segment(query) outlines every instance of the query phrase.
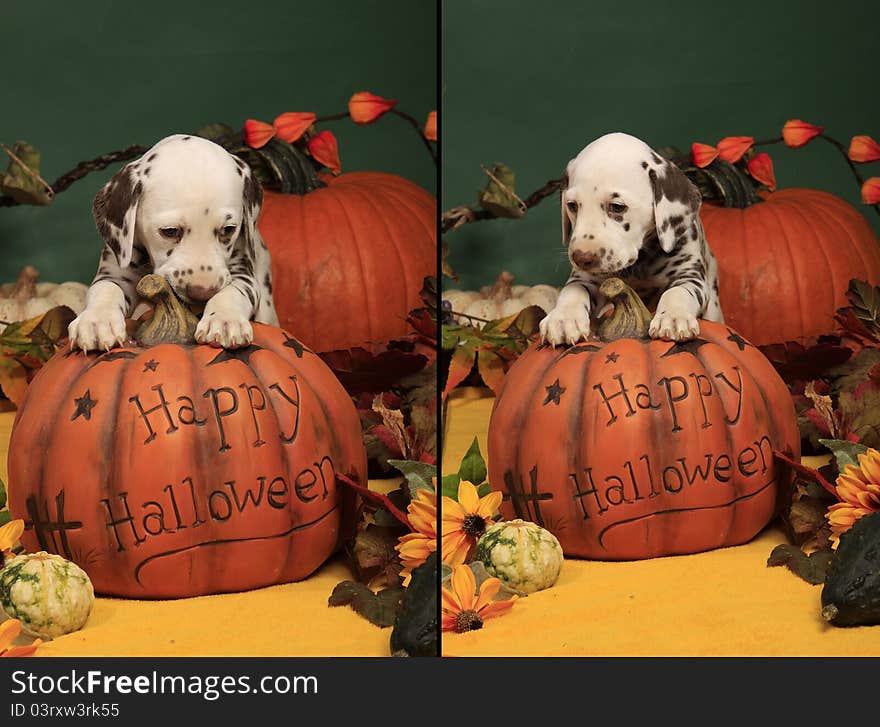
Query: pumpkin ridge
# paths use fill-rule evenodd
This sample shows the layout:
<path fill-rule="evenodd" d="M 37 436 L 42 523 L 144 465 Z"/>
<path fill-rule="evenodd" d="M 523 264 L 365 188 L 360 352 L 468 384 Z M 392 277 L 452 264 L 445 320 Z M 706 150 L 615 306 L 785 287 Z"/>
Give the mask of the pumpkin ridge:
<path fill-rule="evenodd" d="M 857 210 L 833 205 L 834 199 L 829 199 L 823 195 L 815 200 L 814 205 L 825 212 L 830 224 L 834 225 L 844 230 L 850 247 L 857 254 L 863 271 L 867 273 L 868 269 L 880 263 L 880 241 L 877 241 L 872 249 L 874 259 L 873 263 L 866 257 L 867 251 L 857 244 L 857 236 L 854 229 L 861 222 L 868 223 Z M 867 281 L 874 285 L 874 279 Z"/>
<path fill-rule="evenodd" d="M 423 211 L 430 215 L 434 215 L 436 205 L 430 200 L 425 200 L 425 204 L 422 204 L 411 195 L 407 195 L 403 193 L 406 188 L 402 187 L 398 187 L 389 186 L 382 190 L 395 198 L 396 203 L 406 209 L 411 215 L 414 222 L 419 226 L 423 228 L 427 235 L 432 236 L 436 235 L 436 228 L 428 225 L 422 220 L 418 212 Z M 359 186 L 360 189 L 367 189 L 367 186 Z"/>
<path fill-rule="evenodd" d="M 797 328 L 801 331 L 805 329 L 805 302 L 799 284 L 801 279 L 798 273 L 796 262 L 798 258 L 794 245 L 777 206 L 768 202 L 762 209 L 766 211 L 765 218 L 772 220 L 777 236 L 784 241 L 784 248 L 788 256 L 788 266 L 777 265 L 777 270 L 784 268 L 788 271 L 791 282 L 786 288 L 794 291 L 797 304 L 794 308 L 797 312 Z"/>
<path fill-rule="evenodd" d="M 793 199 L 785 199 L 781 201 L 781 207 L 787 210 L 791 215 L 799 218 L 808 232 L 813 243 L 813 247 L 820 250 L 825 262 L 825 271 L 831 271 L 833 266 L 820 237 L 815 229 L 816 221 L 811 221 L 807 219 L 803 212 Z M 831 294 L 829 304 L 827 307 L 829 314 L 833 314 L 839 290 L 836 286 L 835 276 L 830 274 L 829 278 Z M 814 286 L 824 291 L 829 289 L 825 286 Z M 807 316 L 806 312 L 802 312 L 802 320 L 805 320 Z M 817 217 L 826 217 L 823 215 L 817 215 Z"/>

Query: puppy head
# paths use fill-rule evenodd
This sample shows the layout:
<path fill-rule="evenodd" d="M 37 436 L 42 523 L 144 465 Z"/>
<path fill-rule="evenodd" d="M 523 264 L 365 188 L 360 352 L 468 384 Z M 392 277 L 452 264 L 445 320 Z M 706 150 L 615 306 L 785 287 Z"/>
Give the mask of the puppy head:
<path fill-rule="evenodd" d="M 253 271 L 255 255 L 256 223 L 262 199 L 262 190 L 246 164 L 212 142 L 195 136 L 175 135 L 162 140 L 137 161 L 125 166 L 99 193 L 93 206 L 97 224 L 107 247 L 115 254 L 121 268 L 130 264 L 133 246 L 140 246 L 148 252 L 154 273 L 163 275 L 182 299 L 191 302 L 206 301 L 230 281 L 232 272 Z"/>
<path fill-rule="evenodd" d="M 568 164 L 566 172 L 567 183 L 561 194 L 563 243 L 568 246 L 569 258 L 574 266 L 600 276 L 618 273 L 636 261 L 645 241 L 656 233 L 664 252 L 671 252 L 677 242 L 692 226 L 700 204 L 700 193 L 677 167 L 659 156 L 641 140 L 623 133 L 612 133 L 599 138 L 588 146 Z"/>

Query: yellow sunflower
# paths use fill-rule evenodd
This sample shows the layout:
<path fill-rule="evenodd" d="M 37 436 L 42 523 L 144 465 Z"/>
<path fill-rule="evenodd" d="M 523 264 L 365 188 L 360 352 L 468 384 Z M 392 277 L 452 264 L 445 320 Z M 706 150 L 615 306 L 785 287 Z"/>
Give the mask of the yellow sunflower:
<path fill-rule="evenodd" d="M 417 531 L 401 537 L 394 548 L 399 552 L 403 568 L 401 573 L 404 587 L 410 583 L 412 570 L 422 564 L 432 552 L 436 551 L 437 543 L 437 537 L 436 524 L 437 520 L 436 493 L 420 488 L 408 506 L 407 515 L 412 526 Z"/>
<path fill-rule="evenodd" d="M 19 540 L 24 530 L 24 521 L 21 519 L 12 520 L 0 528 L 0 565 L 2 565 L 3 559 L 3 555 L 11 553 L 12 549 Z"/>
<path fill-rule="evenodd" d="M 442 561 L 453 567 L 465 563 L 476 542 L 490 524 L 494 524 L 494 519 L 502 500 L 502 492 L 491 492 L 480 499 L 476 487 L 470 482 L 462 481 L 459 485 L 457 502 L 447 496 L 442 497 L 441 556 Z"/>
<path fill-rule="evenodd" d="M 475 575 L 467 565 L 459 565 L 453 569 L 452 576 L 442 591 L 442 630 L 461 633 L 482 628 L 485 619 L 503 614 L 513 606 L 517 595 L 508 600 L 492 601 L 502 584 L 498 578 L 488 578 L 483 581 L 477 594 Z"/>
<path fill-rule="evenodd" d="M 840 536 L 851 528 L 854 522 L 863 516 L 880 510 L 880 451 L 869 448 L 866 453 L 858 455 L 859 466 L 847 465 L 837 479 L 835 489 L 841 501 L 829 507 L 826 516 L 831 528 L 833 548 L 837 548 Z"/>
<path fill-rule="evenodd" d="M 0 657 L 18 657 L 31 656 L 42 642 L 41 639 L 35 639 L 30 645 L 13 647 L 11 645 L 18 636 L 21 630 L 21 622 L 17 619 L 10 618 L 0 624 Z"/>

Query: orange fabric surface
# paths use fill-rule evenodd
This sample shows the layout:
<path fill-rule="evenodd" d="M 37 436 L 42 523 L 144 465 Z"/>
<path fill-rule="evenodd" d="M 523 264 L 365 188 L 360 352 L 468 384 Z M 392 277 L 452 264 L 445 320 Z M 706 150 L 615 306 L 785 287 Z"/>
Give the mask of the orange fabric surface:
<path fill-rule="evenodd" d="M 566 559 L 556 586 L 519 600 L 508 614 L 486 621 L 482 629 L 462 634 L 444 633 L 443 654 L 450 656 L 574 655 L 737 656 L 762 656 L 880 655 L 880 627 L 835 628 L 826 624 L 820 616 L 820 586 L 811 586 L 782 567 L 768 568 L 765 563 L 773 547 L 786 539 L 779 526 L 771 525 L 749 544 L 691 555 L 627 562 L 606 562 Z M 483 391 L 467 388 L 449 399 L 445 409 L 444 472 L 454 471 L 476 434 L 484 456 L 489 420 L 494 400 Z"/>
<path fill-rule="evenodd" d="M 98 597 L 85 628 L 42 645 L 36 656 L 388 656 L 391 628 L 379 629 L 346 607 L 329 608 L 326 601 L 337 583 L 352 576 L 348 568 L 338 558 L 329 562 L 304 581 L 244 592 L 175 600 L 141 601 Z M 1 412 L 0 417 L 0 476 L 9 487 L 6 456 L 14 412 Z M 370 481 L 371 488 L 387 490 L 397 486 L 397 481 Z"/>

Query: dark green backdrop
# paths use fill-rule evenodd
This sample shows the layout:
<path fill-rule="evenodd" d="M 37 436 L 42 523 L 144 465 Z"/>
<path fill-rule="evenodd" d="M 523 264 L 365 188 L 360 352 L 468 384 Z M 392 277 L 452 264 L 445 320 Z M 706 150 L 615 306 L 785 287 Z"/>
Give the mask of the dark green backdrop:
<path fill-rule="evenodd" d="M 442 4 L 442 208 L 473 202 L 486 178 L 478 165 L 502 161 L 517 171 L 516 189 L 526 195 L 562 173 L 565 164 L 590 141 L 609 131 L 627 131 L 655 146 L 671 144 L 687 150 L 693 140 L 713 144 L 726 135 L 751 135 L 759 139 L 778 136 L 786 119 L 799 118 L 824 126 L 846 144 L 854 133 L 880 138 L 880 107 L 878 9 L 877 2 L 744 0 L 734 2 L 635 0 L 624 2 L 533 2 L 444 0 Z M 546 200 L 521 221 L 495 220 L 468 225 L 447 235 L 452 264 L 466 289 L 491 281 L 503 267 L 512 271 L 520 282 L 563 284 L 569 270 L 562 249 L 557 197 Z M 830 191 L 861 207 L 858 187 L 842 157 L 826 143 L 816 141 L 798 150 L 771 146 L 779 186 L 808 186 Z M 872 209 L 861 208 L 878 231 L 880 219 Z M 865 165 L 866 176 L 880 175 L 880 164 Z"/>
<path fill-rule="evenodd" d="M 43 152 L 42 175 L 50 182 L 82 161 L 133 144 L 149 145 L 171 133 L 193 131 L 209 121 L 223 121 L 239 129 L 247 117 L 269 121 L 283 111 L 314 111 L 320 115 L 345 111 L 351 93 L 364 90 L 398 100 L 399 107 L 422 121 L 437 104 L 437 12 L 434 0 L 337 0 L 326 2 L 291 0 L 243 0 L 118 2 L 110 0 L 1 0 L 0 39 L 4 69 L 0 83 L 0 140 L 8 145 L 24 138 Z M 91 218 L 91 199 L 118 166 L 113 169 L 88 176 L 57 197 L 50 207 L 0 208 L 0 282 L 13 279 L 24 262 L 36 264 L 46 280 L 92 280 L 101 246 Z M 370 169 L 400 174 L 436 193 L 436 168 L 414 130 L 397 117 L 385 116 L 372 126 L 357 127 L 347 119 L 326 124 L 338 137 L 343 171 Z"/>

